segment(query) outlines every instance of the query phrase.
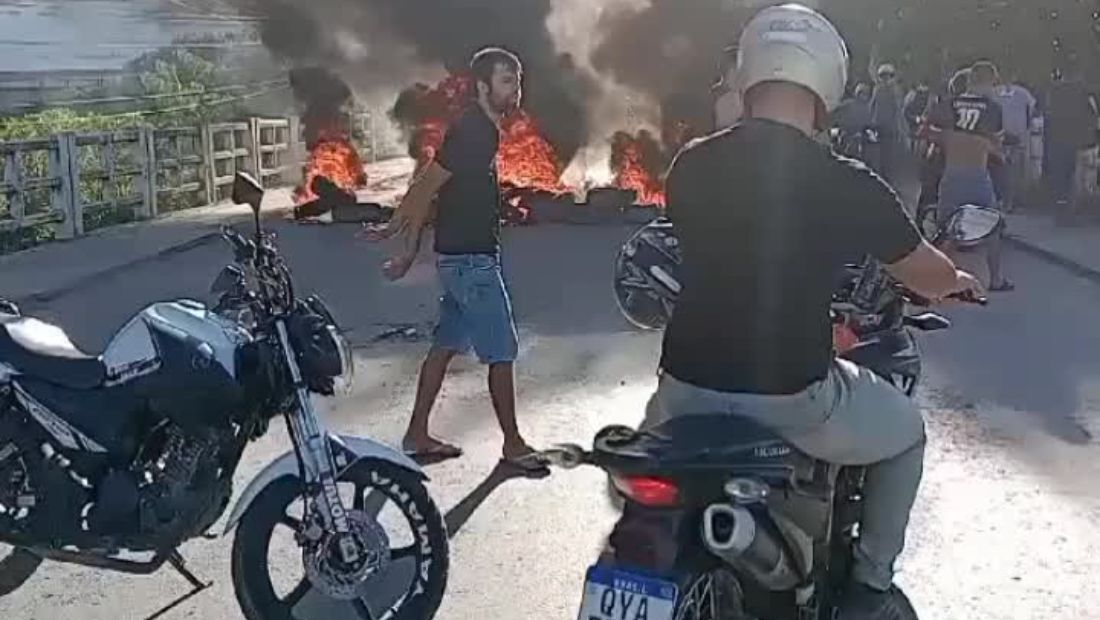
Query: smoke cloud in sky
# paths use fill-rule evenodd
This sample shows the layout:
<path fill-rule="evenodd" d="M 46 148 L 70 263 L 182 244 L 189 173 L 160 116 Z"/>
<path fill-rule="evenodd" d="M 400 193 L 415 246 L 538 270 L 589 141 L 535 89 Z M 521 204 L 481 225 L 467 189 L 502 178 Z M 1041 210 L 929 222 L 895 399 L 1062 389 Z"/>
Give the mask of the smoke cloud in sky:
<path fill-rule="evenodd" d="M 397 90 L 425 76 L 425 70 L 434 67 L 463 68 L 476 50 L 487 45 L 502 45 L 519 54 L 526 66 L 525 106 L 536 118 L 562 158 L 571 158 L 587 135 L 585 106 L 597 87 L 590 76 L 579 70 L 570 56 L 559 53 L 546 24 L 552 9 L 551 0 L 504 1 L 500 0 L 324 0 L 232 0 L 243 10 L 266 18 L 261 25 L 261 40 L 275 55 L 293 64 L 326 65 L 347 78 L 359 91 L 373 83 Z"/>
<path fill-rule="evenodd" d="M 242 11 L 265 18 L 259 25 L 263 43 L 274 55 L 292 66 L 322 66 L 333 70 L 362 94 L 378 92 L 394 93 L 415 82 L 442 76 L 441 68 L 463 68 L 474 51 L 486 45 L 503 45 L 519 54 L 525 65 L 525 104 L 565 162 L 571 160 L 581 146 L 604 139 L 617 129 L 656 125 L 659 108 L 670 100 L 696 99 L 706 102 L 708 89 L 718 77 L 724 48 L 734 43 L 741 23 L 770 0 L 311 0 L 229 0 Z"/>

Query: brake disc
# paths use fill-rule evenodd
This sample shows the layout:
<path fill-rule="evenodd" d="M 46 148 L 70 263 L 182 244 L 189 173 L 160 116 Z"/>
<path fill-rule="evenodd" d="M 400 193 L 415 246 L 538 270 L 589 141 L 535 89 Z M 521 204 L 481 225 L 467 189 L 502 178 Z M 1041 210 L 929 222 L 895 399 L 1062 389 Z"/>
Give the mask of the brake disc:
<path fill-rule="evenodd" d="M 348 512 L 348 521 L 350 533 L 360 553 L 358 560 L 351 564 L 346 563 L 341 556 L 339 535 L 331 533 L 324 536 L 320 541 L 303 549 L 303 560 L 306 575 L 312 585 L 328 597 L 339 600 L 352 600 L 360 595 L 363 585 L 373 576 L 386 570 L 390 563 L 390 541 L 384 529 L 369 515 L 363 511 L 353 510 Z"/>

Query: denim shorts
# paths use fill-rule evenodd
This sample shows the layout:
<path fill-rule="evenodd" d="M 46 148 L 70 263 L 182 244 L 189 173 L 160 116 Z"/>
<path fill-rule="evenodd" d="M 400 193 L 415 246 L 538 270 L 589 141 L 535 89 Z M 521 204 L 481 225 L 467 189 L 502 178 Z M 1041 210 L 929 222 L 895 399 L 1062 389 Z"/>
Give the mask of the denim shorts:
<path fill-rule="evenodd" d="M 958 168 L 953 169 L 949 168 L 944 171 L 939 187 L 939 202 L 937 210 L 938 217 L 940 222 L 946 221 L 955 211 L 958 207 L 966 205 L 974 205 L 994 209 L 999 208 L 993 180 L 987 168 L 962 169 Z"/>
<path fill-rule="evenodd" d="M 512 362 L 517 356 L 518 342 L 510 298 L 503 279 L 499 256 L 486 254 L 465 254 L 461 255 L 440 255 L 437 260 L 438 273 L 443 292 L 440 302 L 439 318 L 434 337 L 434 348 L 466 353 L 471 347 L 482 363 L 489 364 Z"/>

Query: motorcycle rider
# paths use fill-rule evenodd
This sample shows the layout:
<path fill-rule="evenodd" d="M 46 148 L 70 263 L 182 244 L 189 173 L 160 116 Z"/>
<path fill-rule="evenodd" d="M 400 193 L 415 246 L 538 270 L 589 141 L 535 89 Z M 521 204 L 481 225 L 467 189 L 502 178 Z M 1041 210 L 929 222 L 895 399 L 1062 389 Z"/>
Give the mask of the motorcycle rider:
<path fill-rule="evenodd" d="M 740 38 L 737 81 L 745 106 L 745 121 L 690 144 L 677 157 L 667 179 L 668 214 L 676 228 L 682 251 L 682 290 L 664 338 L 659 387 L 650 402 L 642 428 L 653 428 L 676 416 L 722 413 L 747 417 L 773 429 L 806 453 L 834 463 L 867 466 L 865 515 L 852 574 L 854 581 L 843 599 L 841 620 L 875 619 L 890 599 L 895 558 L 903 548 L 905 531 L 922 473 L 924 429 L 921 413 L 910 399 L 871 371 L 833 357 L 829 308 L 837 272 L 868 253 L 884 263 L 888 272 L 918 293 L 934 299 L 958 292 L 980 292 L 981 285 L 922 238 L 889 185 L 862 164 L 839 156 L 813 140 L 839 102 L 846 84 L 849 58 L 845 40 L 823 15 L 802 5 L 788 4 L 764 9 L 749 22 Z"/>

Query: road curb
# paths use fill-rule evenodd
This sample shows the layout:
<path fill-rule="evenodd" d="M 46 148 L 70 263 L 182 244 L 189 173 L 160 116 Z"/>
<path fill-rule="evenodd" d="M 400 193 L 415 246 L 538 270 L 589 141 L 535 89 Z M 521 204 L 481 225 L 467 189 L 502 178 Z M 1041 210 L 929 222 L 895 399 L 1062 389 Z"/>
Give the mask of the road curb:
<path fill-rule="evenodd" d="M 1100 270 L 1091 267 L 1015 235 L 1009 234 L 1004 238 L 1015 247 L 1068 270 L 1079 276 L 1089 280 L 1094 283 L 1100 284 Z"/>

